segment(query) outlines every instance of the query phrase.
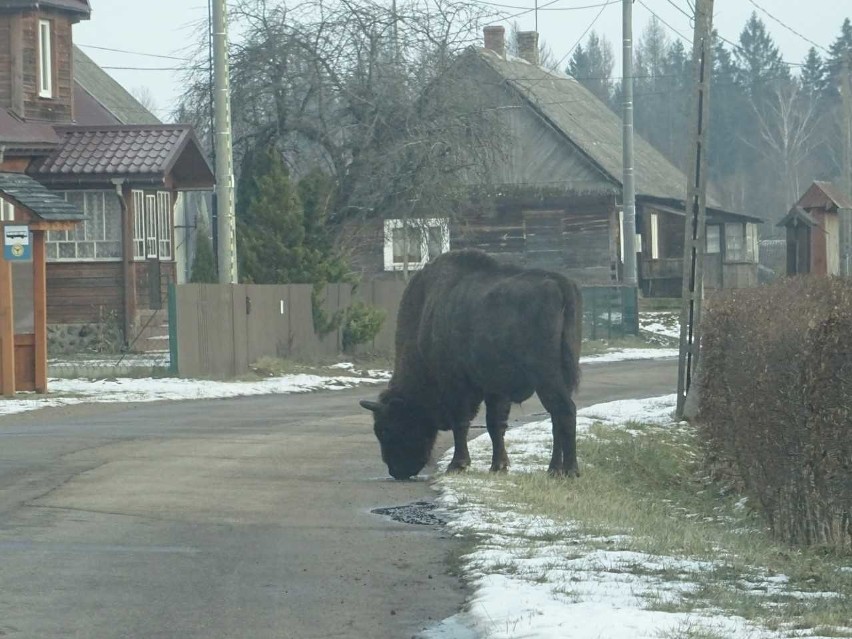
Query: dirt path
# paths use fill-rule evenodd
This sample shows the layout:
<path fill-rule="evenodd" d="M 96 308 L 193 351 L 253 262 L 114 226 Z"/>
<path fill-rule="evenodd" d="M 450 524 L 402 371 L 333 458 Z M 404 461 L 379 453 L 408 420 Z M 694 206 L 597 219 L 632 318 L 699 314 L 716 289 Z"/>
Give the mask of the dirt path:
<path fill-rule="evenodd" d="M 399 524 L 370 513 L 370 509 L 433 498 L 429 483 L 388 481 L 370 427 L 370 416 L 358 407 L 356 399 L 377 393 L 375 387 L 352 391 L 224 400 L 128 405 L 78 406 L 0 418 L 0 637 L 156 638 L 191 637 L 403 639 L 458 610 L 464 599 L 463 584 L 447 572 L 447 558 L 460 548 L 440 528 Z M 645 362 L 585 366 L 579 404 L 672 392 L 676 362 Z M 513 419 L 529 419 L 542 410 L 535 402 L 513 411 Z M 438 445 L 445 449 L 451 439 L 443 437 Z"/>

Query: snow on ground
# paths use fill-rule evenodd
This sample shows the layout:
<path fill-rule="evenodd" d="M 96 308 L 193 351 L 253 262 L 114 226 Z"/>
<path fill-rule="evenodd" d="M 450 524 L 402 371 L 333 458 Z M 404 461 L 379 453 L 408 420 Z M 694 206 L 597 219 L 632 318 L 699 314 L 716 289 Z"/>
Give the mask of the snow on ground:
<path fill-rule="evenodd" d="M 438 481 L 439 502 L 447 513 L 451 531 L 477 540 L 473 551 L 462 558 L 464 574 L 474 591 L 465 611 L 418 635 L 423 639 L 474 637 L 482 639 L 636 639 L 693 636 L 743 637 L 753 639 L 780 637 L 739 617 L 716 611 L 686 613 L 650 609 L 649 601 L 664 603 L 677 601 L 680 596 L 698 588 L 698 575 L 714 567 L 711 562 L 617 550 L 625 540 L 624 536 L 585 538 L 571 521 L 559 522 L 539 516 L 492 510 L 464 493 L 464 484 L 454 482 L 454 476 L 444 475 Z M 630 421 L 659 424 L 672 423 L 676 395 L 648 399 L 608 402 L 582 409 L 578 416 L 578 432 L 582 437 L 593 423 L 624 424 Z M 543 471 L 549 457 L 551 430 L 550 420 L 527 424 L 507 431 L 506 438 L 513 462 L 510 472 Z M 476 461 L 490 459 L 490 440 L 486 434 L 470 442 L 471 456 Z M 768 577 L 765 587 L 779 584 L 783 576 Z M 449 462 L 450 450 L 442 463 Z"/>
<path fill-rule="evenodd" d="M 226 382 L 172 378 L 121 378 L 105 380 L 70 379 L 50 379 L 49 384 L 50 395 L 44 396 L 29 394 L 26 398 L 0 399 L 0 415 L 12 414 L 42 408 L 84 403 L 119 402 L 143 402 L 167 400 L 206 399 L 276 394 L 298 393 L 319 390 L 341 390 L 363 384 L 376 384 L 386 382 L 387 376 L 378 371 L 370 371 L 376 374 L 366 377 L 342 376 L 324 376 L 300 374 L 289 375 L 248 382 Z"/>
<path fill-rule="evenodd" d="M 669 338 L 679 339 L 680 333 L 679 314 L 675 312 L 657 311 L 659 312 L 641 312 L 639 316 L 639 328 L 642 331 Z"/>
<path fill-rule="evenodd" d="M 622 349 L 613 349 L 601 354 L 595 355 L 583 356 L 579 359 L 581 363 L 606 363 L 636 360 L 658 359 L 676 357 L 678 356 L 678 350 L 667 348 L 626 348 Z"/>

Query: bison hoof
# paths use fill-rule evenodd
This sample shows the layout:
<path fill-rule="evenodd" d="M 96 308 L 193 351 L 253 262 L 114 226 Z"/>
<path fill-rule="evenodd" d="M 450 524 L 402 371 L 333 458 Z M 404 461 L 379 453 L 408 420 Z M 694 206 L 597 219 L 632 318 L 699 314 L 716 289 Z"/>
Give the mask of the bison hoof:
<path fill-rule="evenodd" d="M 447 469 L 447 473 L 457 473 L 466 471 L 469 465 L 469 462 L 461 461 L 457 461 L 453 460 L 448 466 Z"/>
<path fill-rule="evenodd" d="M 550 467 L 548 470 L 548 474 L 553 477 L 558 477 L 575 478 L 580 476 L 578 469 L 574 468 L 566 470 L 562 468 L 554 467 Z"/>
<path fill-rule="evenodd" d="M 508 464 L 501 464 L 497 465 L 493 463 L 490 468 L 490 472 L 498 473 L 496 472 L 504 473 L 508 472 Z"/>

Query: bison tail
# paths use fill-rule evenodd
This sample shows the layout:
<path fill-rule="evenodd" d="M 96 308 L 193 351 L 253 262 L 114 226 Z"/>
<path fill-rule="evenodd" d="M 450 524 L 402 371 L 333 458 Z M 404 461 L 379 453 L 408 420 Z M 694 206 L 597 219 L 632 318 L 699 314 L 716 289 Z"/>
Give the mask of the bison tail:
<path fill-rule="evenodd" d="M 580 370 L 579 361 L 581 349 L 583 313 L 582 308 L 582 294 L 578 285 L 572 280 L 562 277 L 560 283 L 563 294 L 562 362 L 563 366 L 563 373 L 570 387 L 574 390 L 578 387 L 580 379 Z"/>

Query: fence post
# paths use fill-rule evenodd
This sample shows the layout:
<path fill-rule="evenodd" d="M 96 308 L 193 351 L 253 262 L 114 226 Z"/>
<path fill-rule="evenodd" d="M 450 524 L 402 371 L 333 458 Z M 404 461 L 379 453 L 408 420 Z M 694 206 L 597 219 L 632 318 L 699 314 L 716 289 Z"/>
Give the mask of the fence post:
<path fill-rule="evenodd" d="M 178 319 L 177 314 L 176 291 L 176 284 L 170 281 L 168 289 L 168 315 L 170 360 L 169 369 L 170 373 L 179 375 L 178 344 L 178 329 L 177 325 Z"/>

